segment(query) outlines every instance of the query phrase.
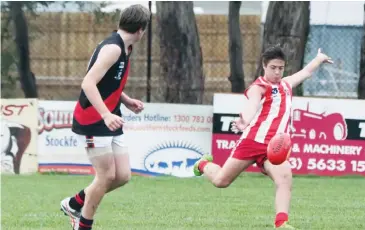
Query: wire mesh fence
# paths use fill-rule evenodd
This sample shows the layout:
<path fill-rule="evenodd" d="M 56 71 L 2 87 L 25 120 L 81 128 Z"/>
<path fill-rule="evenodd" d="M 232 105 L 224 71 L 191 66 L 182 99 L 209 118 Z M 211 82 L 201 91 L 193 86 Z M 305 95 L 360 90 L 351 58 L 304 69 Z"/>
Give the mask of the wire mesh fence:
<path fill-rule="evenodd" d="M 105 14 L 101 20 L 91 13 L 79 12 L 74 13 L 56 12 L 48 13 L 41 13 L 36 17 L 29 16 L 29 21 L 31 69 L 36 78 L 40 98 L 52 100 L 76 100 L 79 94 L 81 81 L 85 75 L 89 59 L 96 45 L 117 28 L 117 23 L 110 15 Z M 312 78 L 303 84 L 303 96 L 318 96 L 352 98 L 357 98 L 357 87 L 360 69 L 360 60 L 361 40 L 364 28 L 352 26 L 311 25 L 303 65 L 307 63 L 315 56 L 318 47 L 322 47 L 323 51 L 331 56 L 336 63 L 331 66 L 327 66 L 316 72 Z M 195 15 L 196 19 L 203 57 L 203 66 L 205 79 L 203 104 L 212 104 L 213 94 L 219 92 L 230 92 L 231 84 L 228 78 L 230 74 L 229 55 L 228 14 L 226 15 Z M 246 86 L 252 82 L 257 68 L 257 60 L 260 55 L 262 27 L 260 20 L 261 15 L 241 15 L 240 23 L 243 46 L 243 66 Z M 126 94 L 147 101 L 147 34 L 141 41 L 134 46 L 129 79 L 126 88 Z M 162 79 L 160 75 L 160 48 L 159 39 L 156 28 L 157 22 L 154 14 L 152 23 L 151 88 L 151 102 L 165 102 L 160 89 Z M 19 85 L 14 89 L 8 90 L 7 95 L 2 92 L 2 97 L 21 97 L 21 91 Z M 11 88 L 5 77 L 2 81 L 2 89 Z M 13 68 L 10 72 L 15 76 L 17 70 Z"/>
<path fill-rule="evenodd" d="M 304 64 L 308 63 L 316 54 L 318 47 L 321 47 L 323 51 L 333 59 L 334 63 L 333 65 L 326 65 L 319 69 L 310 79 L 303 83 L 303 96 L 340 97 L 343 98 L 357 98 L 357 90 L 360 73 L 361 41 L 364 32 L 364 28 L 360 26 L 328 25 L 312 25 L 309 36 L 307 46 L 306 45 L 307 51 L 304 60 Z"/>

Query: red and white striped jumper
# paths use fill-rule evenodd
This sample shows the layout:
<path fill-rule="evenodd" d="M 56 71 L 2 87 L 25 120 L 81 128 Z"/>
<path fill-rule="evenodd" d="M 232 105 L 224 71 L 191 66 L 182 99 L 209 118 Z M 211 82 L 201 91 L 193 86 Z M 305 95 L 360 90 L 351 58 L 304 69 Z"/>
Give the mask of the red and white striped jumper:
<path fill-rule="evenodd" d="M 291 112 L 292 100 L 292 89 L 289 83 L 284 80 L 277 84 L 272 84 L 264 79 L 263 77 L 259 77 L 254 81 L 250 87 L 254 85 L 262 86 L 267 89 L 261 99 L 260 106 L 251 123 L 246 127 L 231 154 L 231 156 L 240 159 L 256 159 L 261 156 L 262 160 L 266 159 L 266 148 L 269 141 L 276 133 L 289 132 L 289 124 Z M 247 91 L 249 88 L 245 90 L 245 95 L 247 98 Z"/>

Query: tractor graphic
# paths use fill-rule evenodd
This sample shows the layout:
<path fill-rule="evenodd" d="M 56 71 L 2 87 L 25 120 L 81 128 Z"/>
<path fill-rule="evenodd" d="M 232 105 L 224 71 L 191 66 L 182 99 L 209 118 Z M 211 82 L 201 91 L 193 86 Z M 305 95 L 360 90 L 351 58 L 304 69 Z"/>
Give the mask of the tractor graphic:
<path fill-rule="evenodd" d="M 294 109 L 293 112 L 291 132 L 291 137 L 300 137 L 305 139 L 316 140 L 320 139 L 325 140 L 337 140 L 337 141 L 346 139 L 347 135 L 347 126 L 342 114 L 338 113 L 325 114 L 325 112 L 318 114 L 320 113 L 309 112 L 309 104 L 308 102 L 306 110 L 300 109 Z"/>

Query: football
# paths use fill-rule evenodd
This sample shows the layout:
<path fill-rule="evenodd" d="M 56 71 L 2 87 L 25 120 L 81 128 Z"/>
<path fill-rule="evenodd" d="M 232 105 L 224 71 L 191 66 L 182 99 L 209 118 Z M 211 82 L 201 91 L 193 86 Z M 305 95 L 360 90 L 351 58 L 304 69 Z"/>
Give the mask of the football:
<path fill-rule="evenodd" d="M 275 165 L 279 165 L 286 161 L 290 155 L 291 151 L 291 139 L 289 134 L 283 133 L 279 133 L 274 136 L 270 141 L 267 148 L 267 153 L 268 159 L 271 163 Z"/>

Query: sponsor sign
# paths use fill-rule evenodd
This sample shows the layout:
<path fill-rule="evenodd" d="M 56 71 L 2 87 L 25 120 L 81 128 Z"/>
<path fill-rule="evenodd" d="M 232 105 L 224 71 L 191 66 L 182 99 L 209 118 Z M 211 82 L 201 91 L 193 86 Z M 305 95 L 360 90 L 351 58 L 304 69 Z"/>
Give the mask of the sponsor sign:
<path fill-rule="evenodd" d="M 91 166 L 85 150 L 79 143 L 77 136 L 71 131 L 73 116 L 73 110 L 76 104 L 75 102 L 65 101 L 43 101 L 39 101 L 38 118 L 38 138 L 39 160 L 39 170 L 41 173 L 48 172 L 59 172 L 75 174 L 93 174 L 94 172 Z"/>
<path fill-rule="evenodd" d="M 361 100 L 349 100 L 294 97 L 293 102 L 290 133 L 292 140 L 292 153 L 289 161 L 291 164 L 294 174 L 310 174 L 334 176 L 353 174 L 365 175 L 365 108 L 365 101 Z M 214 99 L 214 104 L 212 149 L 214 158 L 216 163 L 223 165 L 241 134 L 235 134 L 230 131 L 232 120 L 238 118 L 239 112 L 244 112 L 247 100 L 243 95 L 223 94 L 215 94 Z M 260 171 L 254 165 L 246 170 L 256 172 Z"/>
<path fill-rule="evenodd" d="M 160 104 L 145 104 L 145 110 L 139 114 L 135 114 L 122 106 L 121 110 L 125 121 L 124 132 L 126 142 L 129 150 L 131 166 L 134 173 L 145 175 L 170 175 L 180 177 L 189 177 L 193 176 L 193 165 L 203 154 L 210 153 L 211 147 L 212 121 L 212 106 L 196 105 Z M 40 101 L 39 116 L 39 143 L 40 154 L 39 167 L 41 172 L 52 171 L 59 171 L 69 173 L 75 173 L 90 174 L 94 173 L 91 167 L 85 151 L 80 145 L 76 135 L 71 131 L 72 119 L 72 114 L 75 102 L 53 101 Z"/>
<path fill-rule="evenodd" d="M 125 127 L 126 138 L 130 146 L 131 163 L 133 168 L 150 173 L 154 173 L 171 175 L 179 177 L 189 177 L 193 176 L 193 164 L 204 154 L 210 153 L 211 148 L 212 118 L 212 106 L 196 105 L 160 104 L 146 104 L 144 112 L 140 114 L 136 115 L 127 110 L 123 110 L 125 119 L 127 123 Z"/>
<path fill-rule="evenodd" d="M 1 110 L 2 114 L 1 123 L 1 173 L 12 174 L 25 174 L 37 172 L 38 167 L 37 152 L 37 109 L 38 107 L 36 99 L 1 99 Z"/>

